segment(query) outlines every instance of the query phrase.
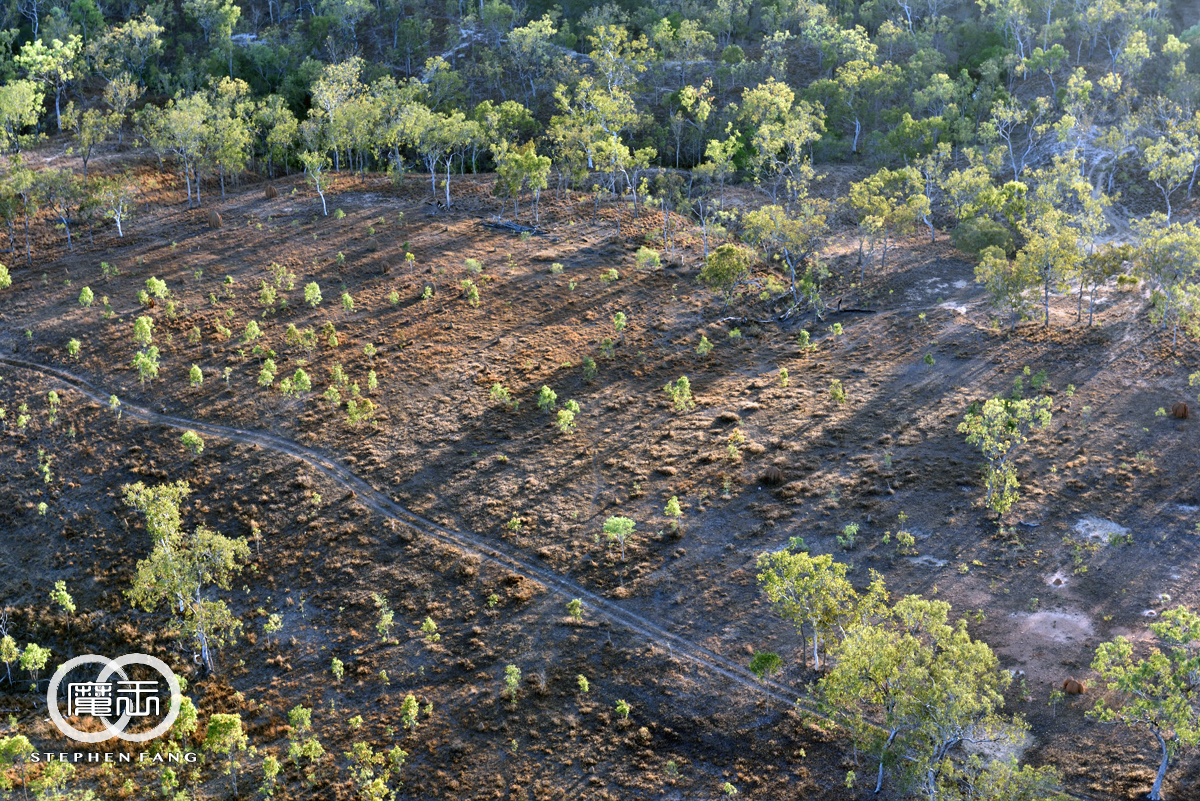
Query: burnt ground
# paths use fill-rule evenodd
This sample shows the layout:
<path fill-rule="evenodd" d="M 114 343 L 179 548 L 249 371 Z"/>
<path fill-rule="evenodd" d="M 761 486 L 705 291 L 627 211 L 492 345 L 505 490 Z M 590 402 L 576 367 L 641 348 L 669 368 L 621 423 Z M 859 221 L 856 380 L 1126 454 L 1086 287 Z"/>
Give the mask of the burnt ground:
<path fill-rule="evenodd" d="M 1149 616 L 1169 603 L 1195 604 L 1197 490 L 1191 421 L 1155 415 L 1188 395 L 1197 347 L 1147 323 L 1144 291 L 1104 288 L 1093 328 L 1076 323 L 1074 298 L 1055 299 L 1050 328 L 995 320 L 973 278 L 973 266 L 940 237 L 906 240 L 859 285 L 852 242 L 833 248 L 831 292 L 853 311 L 775 325 L 765 304 L 749 298 L 732 311 L 697 283 L 700 235 L 681 222 L 682 260 L 640 269 L 633 258 L 662 217 L 624 211 L 619 237 L 611 205 L 594 222 L 591 196 L 544 196 L 540 207 L 545 235 L 523 240 L 478 224 L 500 208 L 485 177 L 454 179 L 450 212 L 429 206 L 427 183 L 342 176 L 329 202 L 346 216 L 319 217 L 320 203 L 295 177 L 277 180 L 277 199 L 251 184 L 188 211 L 178 186 L 146 165 L 144 199 L 126 237 L 77 231 L 73 254 L 48 224 L 36 224 L 32 269 L 10 254 L 14 286 L 0 295 L 0 355 L 67 371 L 131 405 L 208 424 L 265 432 L 322 454 L 412 512 L 546 570 L 740 666 L 758 649 L 784 656 L 779 683 L 797 689 L 813 676 L 801 663 L 799 636 L 771 612 L 755 586 L 755 557 L 795 537 L 852 565 L 856 584 L 880 570 L 893 596 L 914 592 L 947 600 L 1024 680 L 1011 688 L 1007 706 L 1032 724 L 1023 759 L 1060 766 L 1069 789 L 1092 798 L 1132 798 L 1148 790 L 1157 762 L 1153 738 L 1085 718 L 1098 688 L 1052 711 L 1048 692 L 1069 676 L 1088 681 L 1094 646 L 1119 634 L 1143 641 Z M 399 798 L 712 798 L 728 780 L 746 797 L 868 798 L 871 787 L 844 788 L 850 745 L 777 701 L 585 606 L 582 624 L 569 621 L 563 589 L 391 521 L 322 470 L 272 447 L 208 435 L 201 456 L 185 453 L 176 428 L 116 415 L 62 378 L 0 362 L 0 405 L 8 410 L 0 443 L 0 597 L 18 641 L 50 645 L 56 661 L 78 653 L 143 649 L 189 673 L 200 712 L 240 711 L 260 752 L 286 753 L 286 710 L 308 704 L 327 753 L 313 787 L 289 763 L 278 798 L 353 798 L 343 753 L 357 738 L 410 751 Z M 186 521 L 251 539 L 255 559 L 228 597 L 246 624 L 241 645 L 222 652 L 218 677 L 202 678 L 157 615 L 131 609 L 123 593 L 149 544 L 142 522 L 121 503 L 123 483 L 180 479 L 193 485 Z M 1002 530 L 980 507 L 979 457 L 955 429 L 970 403 L 1010 391 L 1024 367 L 1047 372 L 1054 422 L 1032 438 L 1018 462 L 1023 496 Z M 253 318 L 284 376 L 302 366 L 314 390 L 298 400 L 258 386 L 260 360 L 240 337 Z M 353 424 L 323 396 L 336 364 L 377 407 L 373 422 Z M 154 316 L 160 376 L 143 388 L 131 367 L 133 319 Z M 23 691 L 0 698 L 43 751 L 65 744 Z M 541 385 L 581 404 L 577 431 L 564 435 L 535 403 Z M 605 517 L 621 514 L 638 522 L 625 559 L 595 540 Z M 337 329 L 336 348 L 322 335 L 312 352 L 284 340 L 288 323 L 320 332 L 328 321 Z M 414 733 L 400 731 L 398 706 L 408 692 L 433 708 Z M 53 580 L 65 579 L 81 611 L 67 624 L 46 597 Z M 382 593 L 397 611 L 396 643 L 381 642 L 373 593 Z M 688 375 L 697 408 L 676 414 L 661 387 Z M 174 301 L 142 309 L 136 295 L 151 275 L 166 280 Z M 1195 786 L 1197 764 L 1185 754 L 1167 780 L 1175 797 Z M 259 287 L 277 282 L 271 265 L 282 266 L 285 307 L 265 312 Z M 81 772 L 104 797 L 120 797 L 127 775 Z M 524 672 L 515 707 L 500 695 L 507 664 Z M 903 511 L 918 553 L 899 554 L 893 534 Z M 227 778 L 208 768 L 199 776 L 206 793 L 227 795 Z M 268 645 L 261 625 L 273 611 L 284 616 L 279 640 Z M 497 381 L 522 402 L 512 411 L 488 396 Z M 674 494 L 685 511 L 677 533 L 662 512 Z M 418 627 L 427 615 L 437 622 L 442 640 L 426 644 Z M 459 283 L 468 277 L 480 287 L 480 307 L 468 306 Z M 325 300 L 314 309 L 303 302 L 303 286 L 318 281 Z M 835 537 L 848 522 L 861 526 L 853 549 Z M 46 392 L 64 397 L 57 420 L 49 421 Z M 53 457 L 49 484 L 38 470 L 38 448 Z M 328 672 L 333 655 L 347 663 L 340 685 Z M 21 402 L 33 418 L 24 432 L 14 424 Z M 829 397 L 834 378 L 847 389 L 844 405 Z M 84 284 L 97 295 L 91 309 L 77 303 Z M 797 346 L 800 327 L 810 330 L 815 351 Z M 694 351 L 703 333 L 715 347 L 705 358 Z M 780 486 L 761 480 L 771 465 L 784 475 Z M 205 373 L 200 388 L 187 382 L 192 363 Z M 633 705 L 627 721 L 614 712 L 617 698 Z M 221 211 L 223 227 L 207 227 L 209 208 Z M 158 783 L 151 771 L 134 774 L 143 787 Z M 244 784 L 262 781 L 256 758 Z"/>

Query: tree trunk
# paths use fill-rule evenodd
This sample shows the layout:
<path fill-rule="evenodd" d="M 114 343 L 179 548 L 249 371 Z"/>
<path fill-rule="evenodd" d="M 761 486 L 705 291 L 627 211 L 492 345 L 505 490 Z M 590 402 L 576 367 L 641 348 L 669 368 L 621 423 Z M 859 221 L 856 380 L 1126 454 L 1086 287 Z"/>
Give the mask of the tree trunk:
<path fill-rule="evenodd" d="M 1161 801 L 1161 789 L 1162 785 L 1168 765 L 1169 757 L 1166 741 L 1158 730 L 1152 730 L 1158 740 L 1162 753 L 1162 758 L 1150 793 L 1148 797 L 1151 801 Z"/>
<path fill-rule="evenodd" d="M 877 784 L 874 793 L 878 794 L 881 790 L 883 780 L 885 755 L 888 748 L 898 734 L 898 729 L 891 731 L 880 755 L 879 765 L 877 779 Z"/>

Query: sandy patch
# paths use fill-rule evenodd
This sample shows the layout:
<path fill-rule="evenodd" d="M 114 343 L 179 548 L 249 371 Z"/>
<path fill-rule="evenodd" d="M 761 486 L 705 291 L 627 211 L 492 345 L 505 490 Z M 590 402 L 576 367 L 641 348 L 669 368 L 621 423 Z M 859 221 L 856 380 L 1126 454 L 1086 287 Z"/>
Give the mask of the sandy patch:
<path fill-rule="evenodd" d="M 1079 535 L 1108 544 L 1113 537 L 1124 537 L 1130 532 L 1127 528 L 1108 520 L 1092 516 L 1087 516 L 1079 520 L 1073 529 Z"/>

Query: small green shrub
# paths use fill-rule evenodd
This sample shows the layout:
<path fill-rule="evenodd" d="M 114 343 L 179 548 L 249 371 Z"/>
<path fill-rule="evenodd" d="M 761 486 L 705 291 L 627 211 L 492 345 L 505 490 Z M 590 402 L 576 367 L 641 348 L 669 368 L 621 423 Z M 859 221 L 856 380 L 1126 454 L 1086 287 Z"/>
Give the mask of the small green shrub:
<path fill-rule="evenodd" d="M 537 398 L 537 405 L 539 409 L 547 411 L 554 409 L 557 402 L 557 394 L 545 384 L 539 391 Z"/>
<path fill-rule="evenodd" d="M 663 388 L 666 393 L 671 399 L 673 403 L 675 411 L 680 412 L 685 412 L 694 409 L 695 405 L 690 388 L 690 382 L 686 376 L 681 376 L 676 382 L 668 382 Z"/>
<path fill-rule="evenodd" d="M 636 262 L 639 268 L 655 268 L 660 266 L 661 262 L 660 254 L 656 251 L 643 246 L 638 249 L 635 255 Z"/>

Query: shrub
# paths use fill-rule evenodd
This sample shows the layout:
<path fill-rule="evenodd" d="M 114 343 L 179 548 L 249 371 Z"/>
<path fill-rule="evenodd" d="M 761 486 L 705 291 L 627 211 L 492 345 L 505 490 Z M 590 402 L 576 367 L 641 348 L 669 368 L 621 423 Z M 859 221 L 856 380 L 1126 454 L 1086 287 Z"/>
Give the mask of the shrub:
<path fill-rule="evenodd" d="M 615 706 L 617 713 L 621 715 L 622 719 L 627 719 L 631 711 L 631 705 L 627 703 L 624 699 L 619 699 Z"/>
<path fill-rule="evenodd" d="M 490 391 L 491 398 L 514 410 L 518 408 L 520 402 L 512 399 L 510 391 L 500 383 L 494 383 Z"/>
<path fill-rule="evenodd" d="M 335 656 L 331 660 L 331 671 L 338 683 L 341 683 L 344 673 L 344 665 L 342 661 Z"/>
<path fill-rule="evenodd" d="M 678 518 L 682 516 L 682 512 L 677 496 L 672 496 L 667 503 L 663 515 L 674 518 Z"/>
<path fill-rule="evenodd" d="M 200 454 L 204 448 L 203 440 L 196 432 L 189 430 L 184 432 L 181 438 L 181 442 L 186 449 L 196 455 Z"/>
<path fill-rule="evenodd" d="M 511 702 L 515 707 L 516 703 L 517 692 L 521 679 L 521 671 L 517 666 L 509 664 L 505 670 L 505 680 L 506 690 L 509 696 Z"/>
<path fill-rule="evenodd" d="M 262 332 L 260 327 L 255 320 L 250 320 L 247 324 L 241 341 L 247 343 L 253 342 L 262 337 Z"/>
<path fill-rule="evenodd" d="M 619 333 L 627 326 L 627 319 L 624 313 L 618 311 L 613 317 L 613 323 L 615 331 Z"/>
<path fill-rule="evenodd" d="M 695 404 L 692 399 L 689 380 L 686 376 L 682 376 L 674 383 L 669 382 L 664 386 L 664 390 L 671 399 L 677 412 L 684 412 L 689 411 L 695 408 Z"/>
<path fill-rule="evenodd" d="M 348 314 L 352 313 L 354 309 L 354 301 L 350 293 L 344 292 L 341 297 L 342 309 Z"/>
<path fill-rule="evenodd" d="M 538 409 L 549 411 L 555 407 L 557 400 L 557 394 L 545 384 L 538 393 L 537 402 Z"/>
<path fill-rule="evenodd" d="M 562 274 L 564 270 L 564 266 L 560 263 L 555 262 L 551 264 L 550 270 L 551 274 L 557 275 Z"/>
<path fill-rule="evenodd" d="M 303 369 L 298 368 L 290 379 L 289 394 L 298 394 L 301 392 L 307 392 L 311 391 L 311 379 Z"/>
<path fill-rule="evenodd" d="M 12 284 L 12 280 L 8 268 L 4 265 L 0 263 L 0 291 L 8 289 Z"/>
<path fill-rule="evenodd" d="M 724 295 L 726 307 L 730 304 L 738 287 L 746 281 L 750 271 L 750 256 L 746 249 L 731 243 L 722 245 L 710 253 L 699 275 L 700 282 L 713 291 Z"/>
<path fill-rule="evenodd" d="M 164 281 L 155 277 L 149 277 L 145 283 L 147 292 L 156 299 L 164 299 L 168 296 L 169 291 Z"/>
<path fill-rule="evenodd" d="M 202 385 L 203 381 L 203 374 L 201 370 L 197 365 L 193 364 L 189 371 L 189 381 L 192 387 L 198 387 Z"/>
<path fill-rule="evenodd" d="M 661 263 L 661 259 L 658 252 L 642 245 L 638 250 L 635 255 L 636 262 L 639 268 L 654 268 L 659 267 Z"/>
<path fill-rule="evenodd" d="M 421 630 L 427 643 L 437 643 L 441 639 L 436 622 L 431 617 L 427 616 L 424 620 L 421 626 Z"/>
<path fill-rule="evenodd" d="M 397 306 L 400 300 L 400 296 L 398 292 L 392 289 L 388 296 L 388 300 L 391 306 Z"/>
<path fill-rule="evenodd" d="M 569 601 L 566 608 L 569 616 L 576 621 L 580 621 L 582 618 L 582 601 L 579 599 L 574 599 Z"/>
<path fill-rule="evenodd" d="M 473 275 L 478 275 L 482 270 L 482 265 L 478 260 L 471 258 L 467 258 L 464 263 L 465 268 Z"/>
<path fill-rule="evenodd" d="M 259 385 L 265 387 L 269 387 L 273 384 L 277 370 L 276 365 L 273 359 L 267 357 L 263 363 L 258 380 Z"/>
<path fill-rule="evenodd" d="M 265 281 L 260 281 L 260 291 L 259 296 L 261 305 L 268 309 L 273 309 L 277 299 L 277 292 L 275 287 Z"/>
<path fill-rule="evenodd" d="M 304 299 L 310 306 L 314 308 L 320 304 L 322 300 L 320 288 L 316 282 L 311 282 L 305 286 L 304 293 Z"/>
<path fill-rule="evenodd" d="M 134 325 L 134 342 L 139 346 L 144 348 L 150 345 L 152 340 L 154 323 L 153 319 L 144 315 L 137 318 Z"/>
<path fill-rule="evenodd" d="M 580 692 L 585 693 L 589 692 L 590 686 L 588 679 L 582 674 L 577 674 L 577 686 Z"/>
<path fill-rule="evenodd" d="M 696 352 L 701 356 L 706 356 L 713 350 L 713 346 L 706 336 L 702 335 L 700 343 L 696 348 Z"/>
<path fill-rule="evenodd" d="M 955 247 L 978 258 L 990 247 L 1000 248 L 1010 259 L 1016 252 L 1015 243 L 1012 233 L 1002 224 L 988 217 L 977 217 L 963 222 L 952 233 L 952 240 Z"/>
<path fill-rule="evenodd" d="M 850 523 L 845 526 L 841 534 L 837 536 L 838 543 L 844 548 L 848 550 L 854 548 L 856 541 L 856 537 L 860 527 L 858 523 Z"/>
<path fill-rule="evenodd" d="M 82 288 L 79 297 L 79 302 L 82 307 L 90 307 L 93 303 L 94 299 L 94 295 L 92 291 L 89 287 L 86 286 Z"/>
<path fill-rule="evenodd" d="M 569 408 L 559 409 L 557 413 L 556 423 L 561 433 L 571 433 L 577 426 L 575 419 L 576 412 Z M 568 401 L 567 406 L 575 405 L 576 410 L 578 407 L 574 401 Z"/>
<path fill-rule="evenodd" d="M 779 371 L 780 386 L 786 388 L 789 384 L 789 375 L 788 371 L 786 367 L 781 367 Z"/>
<path fill-rule="evenodd" d="M 596 363 L 591 357 L 585 357 L 582 363 L 582 367 L 585 380 L 590 381 L 596 377 L 598 371 Z"/>
<path fill-rule="evenodd" d="M 831 381 L 829 393 L 832 399 L 839 404 L 845 403 L 847 396 L 844 388 L 840 380 L 835 379 Z"/>
<path fill-rule="evenodd" d="M 778 654 L 771 652 L 757 652 L 750 661 L 749 670 L 761 679 L 765 676 L 768 676 L 780 670 L 783 664 L 782 659 Z"/>
<path fill-rule="evenodd" d="M 67 348 L 69 355 L 73 358 L 77 359 L 80 353 L 81 343 L 78 339 L 70 339 L 67 344 Z"/>
<path fill-rule="evenodd" d="M 480 295 L 477 285 L 469 279 L 464 279 L 459 283 L 463 291 L 463 296 L 472 307 L 478 307 L 480 303 Z"/>
<path fill-rule="evenodd" d="M 615 268 L 611 268 L 603 272 L 600 277 L 601 282 L 606 285 L 606 286 L 619 279 L 619 273 Z"/>

